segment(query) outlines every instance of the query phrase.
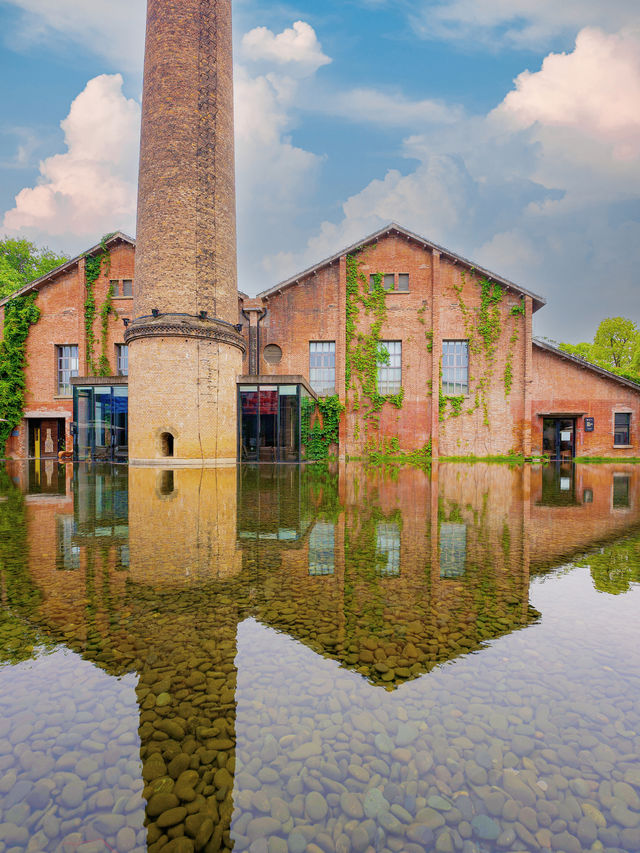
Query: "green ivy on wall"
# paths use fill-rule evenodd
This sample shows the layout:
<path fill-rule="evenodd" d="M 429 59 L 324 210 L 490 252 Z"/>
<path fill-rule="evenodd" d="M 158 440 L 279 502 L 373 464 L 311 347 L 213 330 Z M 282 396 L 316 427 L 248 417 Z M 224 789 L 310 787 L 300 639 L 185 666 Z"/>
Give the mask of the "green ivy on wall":
<path fill-rule="evenodd" d="M 4 323 L 3 338 L 0 342 L 0 419 L 0 450 L 3 454 L 9 434 L 19 425 L 24 410 L 25 392 L 26 343 L 30 327 L 39 321 L 40 311 L 36 305 L 37 293 L 11 299 L 4 307 Z"/>
<path fill-rule="evenodd" d="M 341 415 L 345 408 L 339 399 L 338 394 L 321 398 L 317 402 L 310 398 L 303 398 L 301 409 L 301 444 L 306 448 L 306 458 L 310 460 L 327 460 L 331 445 L 337 445 L 339 441 L 339 427 Z M 317 407 L 321 416 L 321 422 L 318 418 L 312 425 L 310 425 Z"/>
<path fill-rule="evenodd" d="M 371 276 L 372 286 L 361 270 L 360 252 L 346 257 L 346 391 L 353 394 L 353 411 L 360 411 L 366 430 L 379 427 L 379 413 L 386 402 L 401 409 L 405 393 L 402 387 L 398 393 L 383 395 L 378 392 L 378 366 L 388 362 L 389 354 L 381 344 L 381 332 L 387 316 L 386 291 L 382 285 L 383 277 L 379 272 Z M 371 317 L 369 332 L 363 332 L 358 324 L 363 310 L 366 317 Z"/>
<path fill-rule="evenodd" d="M 95 318 L 98 312 L 95 296 L 95 283 L 103 271 L 108 276 L 111 266 L 111 258 L 107 245 L 107 240 L 114 235 L 108 234 L 103 237 L 100 243 L 100 252 L 94 256 L 85 254 L 85 292 L 84 313 L 87 373 L 91 376 L 97 375 L 106 376 L 110 374 L 110 368 L 107 352 L 108 322 L 110 314 L 115 314 L 112 304 L 114 294 L 112 285 L 110 285 L 105 302 L 100 310 L 101 322 L 101 354 L 97 365 L 95 359 L 96 337 L 94 329 Z"/>

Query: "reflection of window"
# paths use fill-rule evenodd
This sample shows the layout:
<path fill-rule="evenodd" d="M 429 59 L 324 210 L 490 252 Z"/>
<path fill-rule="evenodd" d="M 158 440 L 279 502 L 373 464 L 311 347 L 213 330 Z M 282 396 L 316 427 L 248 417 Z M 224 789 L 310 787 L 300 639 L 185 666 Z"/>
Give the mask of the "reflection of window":
<path fill-rule="evenodd" d="M 129 544 L 118 545 L 116 569 L 119 571 L 125 571 L 129 569 L 130 563 L 130 559 Z"/>
<path fill-rule="evenodd" d="M 614 446 L 625 446 L 630 444 L 630 421 L 631 415 L 628 413 L 614 413 Z"/>
<path fill-rule="evenodd" d="M 583 503 L 588 504 L 593 503 L 593 490 L 590 488 L 585 488 L 583 492 Z"/>
<path fill-rule="evenodd" d="M 440 526 L 440 578 L 451 579 L 460 577 L 465 574 L 466 554 L 467 525 L 458 523 L 442 522 Z"/>
<path fill-rule="evenodd" d="M 468 341 L 464 340 L 456 341 L 443 341 L 442 370 L 442 391 L 444 396 L 456 396 L 468 394 Z"/>
<path fill-rule="evenodd" d="M 79 376 L 79 368 L 78 345 L 61 345 L 57 347 L 57 378 L 58 396 L 72 396 L 71 377 Z"/>
<path fill-rule="evenodd" d="M 60 516 L 56 518 L 57 532 L 57 570 L 73 571 L 80 568 L 80 547 L 74 544 L 73 540 L 76 530 L 75 520 L 73 516 Z"/>
<path fill-rule="evenodd" d="M 613 485 L 612 504 L 613 508 L 628 508 L 630 505 L 630 475 L 626 474 L 613 474 Z"/>
<path fill-rule="evenodd" d="M 320 397 L 335 394 L 335 341 L 325 341 L 323 342 L 310 342 L 309 346 L 310 372 L 309 377 L 312 388 Z"/>
<path fill-rule="evenodd" d="M 397 394 L 401 389 L 401 385 L 402 345 L 401 341 L 380 341 L 379 348 L 381 355 L 378 359 L 377 366 L 377 385 L 378 393 L 382 395 Z"/>
<path fill-rule="evenodd" d="M 378 523 L 376 526 L 376 552 L 377 558 L 376 562 L 378 574 L 387 577 L 396 577 L 400 575 L 400 531 L 397 523 Z"/>
<path fill-rule="evenodd" d="M 310 533 L 309 540 L 309 575 L 316 576 L 334 575 L 335 563 L 334 557 L 335 535 L 335 525 L 331 523 L 317 522 Z"/>

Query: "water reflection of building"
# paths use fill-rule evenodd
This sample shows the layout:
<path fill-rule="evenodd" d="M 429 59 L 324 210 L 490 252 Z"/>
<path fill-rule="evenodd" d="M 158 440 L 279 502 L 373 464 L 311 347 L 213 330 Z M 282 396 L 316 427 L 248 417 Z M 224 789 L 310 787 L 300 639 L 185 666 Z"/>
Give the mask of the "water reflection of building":
<path fill-rule="evenodd" d="M 3 608 L 14 607 L 53 642 L 63 642 L 114 676 L 136 670 L 140 723 L 139 735 L 146 799 L 150 801 L 195 752 L 199 756 L 198 776 L 208 789 L 208 813 L 220 838 L 230 840 L 233 799 L 237 625 L 251 616 L 366 678 L 372 690 L 391 688 L 418 677 L 441 662 L 481 648 L 482 643 L 529 624 L 538 616 L 528 605 L 529 571 L 571 548 L 582 551 L 605 539 L 613 523 L 617 537 L 636 530 L 640 516 L 638 473 L 633 468 L 596 466 L 557 474 L 573 476 L 580 505 L 544 504 L 542 470 L 486 465 L 446 465 L 430 473 L 404 468 L 391 477 L 380 471 L 345 465 L 333 474 L 317 469 L 258 467 L 237 474 L 232 470 L 162 472 L 93 467 L 76 468 L 65 495 L 15 499 L 16 485 L 0 505 L 0 529 L 24 530 L 16 546 L 25 555 L 21 586 L 2 569 Z M 147 843 L 155 843 L 163 834 L 152 820 Z M 130 566 L 121 556 L 130 526 Z M 156 737 L 173 720 L 172 736 Z M 17 480 L 28 484 L 28 474 L 13 472 Z"/>

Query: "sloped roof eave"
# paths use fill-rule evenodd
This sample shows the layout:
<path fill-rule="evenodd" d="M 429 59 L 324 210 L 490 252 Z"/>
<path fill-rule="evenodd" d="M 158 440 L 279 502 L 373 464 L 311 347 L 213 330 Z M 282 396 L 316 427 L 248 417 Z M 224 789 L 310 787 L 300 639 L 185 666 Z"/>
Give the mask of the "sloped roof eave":
<path fill-rule="evenodd" d="M 583 369 L 589 370 L 608 380 L 612 380 L 629 388 L 634 391 L 640 393 L 640 384 L 591 363 L 585 360 L 564 351 L 548 343 L 537 338 L 533 338 L 533 345 L 551 354 L 564 359 Z"/>
<path fill-rule="evenodd" d="M 336 262 L 342 257 L 361 249 L 383 237 L 395 232 L 433 251 L 439 251 L 441 255 L 454 261 L 490 279 L 524 296 L 528 296 L 532 298 L 534 313 L 546 305 L 546 299 L 497 274 L 492 272 L 445 248 L 422 237 L 395 223 L 389 224 L 352 245 L 337 252 L 331 256 L 268 289 L 257 294 L 256 298 L 267 299 L 276 294 L 295 285 Z"/>
<path fill-rule="evenodd" d="M 0 300 L 0 307 L 2 307 L 7 303 L 13 299 L 30 293 L 38 289 L 49 281 L 67 272 L 77 265 L 81 259 L 88 255 L 93 255 L 102 249 L 102 243 L 99 243 L 94 246 L 46 273 L 46 274 L 28 283 L 18 290 L 12 293 Z M 107 246 L 119 240 L 130 244 L 135 247 L 136 243 L 135 239 L 125 234 L 124 232 L 119 231 L 113 233 L 106 241 Z"/>

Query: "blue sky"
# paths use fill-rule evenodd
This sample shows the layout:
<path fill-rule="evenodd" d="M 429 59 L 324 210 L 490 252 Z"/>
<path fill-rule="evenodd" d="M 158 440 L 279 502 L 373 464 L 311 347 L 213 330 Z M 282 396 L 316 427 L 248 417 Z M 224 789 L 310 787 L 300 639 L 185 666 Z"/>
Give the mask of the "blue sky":
<path fill-rule="evenodd" d="M 536 333 L 564 340 L 590 339 L 601 317 L 621 315 L 640 320 L 640 14 L 628 0 L 518 0 L 352 0 L 274 4 L 258 0 L 234 0 L 236 86 L 239 286 L 250 294 L 265 289 L 393 220 L 545 296 L 549 305 L 536 316 Z M 0 233 L 21 235 L 73 255 L 118 227 L 133 234 L 145 0 L 0 0 L 0 74 L 4 82 L 0 142 Z"/>

